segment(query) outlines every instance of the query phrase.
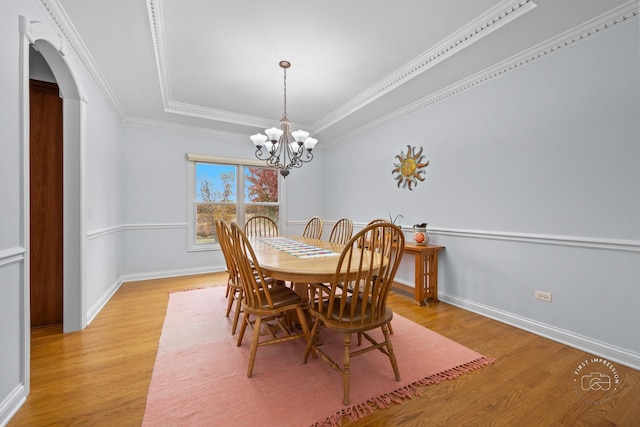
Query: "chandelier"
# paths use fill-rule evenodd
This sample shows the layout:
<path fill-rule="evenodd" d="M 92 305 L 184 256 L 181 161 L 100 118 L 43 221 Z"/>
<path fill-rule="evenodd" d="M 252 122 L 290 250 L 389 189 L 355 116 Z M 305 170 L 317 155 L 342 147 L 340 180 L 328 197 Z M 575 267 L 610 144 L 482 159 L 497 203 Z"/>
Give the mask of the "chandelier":
<path fill-rule="evenodd" d="M 291 65 L 289 61 L 284 60 L 279 62 L 279 66 L 284 70 L 284 110 L 282 119 L 280 121 L 280 129 L 274 127 L 265 130 L 266 135 L 262 134 L 257 134 L 250 137 L 256 147 L 255 155 L 259 159 L 265 161 L 268 166 L 279 169 L 280 174 L 285 178 L 289 175 L 290 169 L 301 167 L 303 163 L 307 163 L 313 159 L 312 151 L 318 141 L 313 138 L 309 137 L 309 132 L 301 130 L 290 133 L 290 124 L 287 117 L 286 102 L 286 71 Z M 263 146 L 267 150 L 263 153 Z"/>

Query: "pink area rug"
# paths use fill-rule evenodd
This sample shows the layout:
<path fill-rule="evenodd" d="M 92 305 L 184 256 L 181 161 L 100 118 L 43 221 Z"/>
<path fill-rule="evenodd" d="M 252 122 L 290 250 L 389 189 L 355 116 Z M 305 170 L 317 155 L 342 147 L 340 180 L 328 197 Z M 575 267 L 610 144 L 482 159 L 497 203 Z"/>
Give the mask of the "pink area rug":
<path fill-rule="evenodd" d="M 388 358 L 379 352 L 370 352 L 352 359 L 350 396 L 352 405 L 342 405 L 342 377 L 323 360 L 310 358 L 306 365 L 302 363 L 306 343 L 300 340 L 259 348 L 252 378 L 246 376 L 251 333 L 246 333 L 242 346 L 236 347 L 236 336 L 231 335 L 231 319 L 225 317 L 226 300 L 223 286 L 169 294 L 169 302 L 147 400 L 142 426 L 339 426 L 344 415 L 353 421 L 376 410 L 420 395 L 418 386 L 436 384 L 490 364 L 494 361 L 398 315 L 394 314 L 392 339 L 402 380 L 396 382 Z M 339 355 L 342 351 L 342 340 L 323 330 L 324 349 L 335 347 Z"/>

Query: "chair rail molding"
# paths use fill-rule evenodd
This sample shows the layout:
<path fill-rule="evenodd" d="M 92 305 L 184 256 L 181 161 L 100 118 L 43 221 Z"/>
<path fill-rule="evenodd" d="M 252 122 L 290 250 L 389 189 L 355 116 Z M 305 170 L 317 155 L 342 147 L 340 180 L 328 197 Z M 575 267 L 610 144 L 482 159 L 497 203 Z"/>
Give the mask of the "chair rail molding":
<path fill-rule="evenodd" d="M 537 234 L 510 232 L 452 229 L 433 227 L 428 227 L 427 232 L 431 235 L 436 235 L 497 240 L 501 240 L 528 243 L 533 243 L 549 245 L 566 246 L 585 248 L 631 252 L 640 252 L 640 241 L 630 240 L 597 238 L 585 236 L 572 236 L 545 234 Z"/>
<path fill-rule="evenodd" d="M 112 226 L 93 230 L 87 232 L 87 237 L 89 240 L 99 238 L 110 234 L 114 234 L 122 231 L 135 230 L 159 230 L 178 229 L 187 228 L 187 223 L 142 223 L 138 224 L 125 224 Z"/>
<path fill-rule="evenodd" d="M 23 262 L 25 258 L 26 249 L 22 247 L 13 247 L 9 248 L 0 250 L 0 267 L 6 266 L 11 264 Z"/>
<path fill-rule="evenodd" d="M 458 229 L 441 227 L 436 227 L 428 226 L 427 233 L 431 236 L 448 236 L 468 238 L 498 240 L 549 245 L 564 246 L 629 252 L 640 253 L 640 241 L 633 240 L 598 238 L 586 236 L 573 236 L 550 234 L 543 234 L 497 231 L 485 230 Z M 405 225 L 401 227 L 405 233 L 413 233 L 412 227 Z M 354 222 L 354 228 L 362 228 L 367 224 L 360 222 Z M 292 221 L 288 223 L 296 226 L 303 223 L 303 221 Z"/>

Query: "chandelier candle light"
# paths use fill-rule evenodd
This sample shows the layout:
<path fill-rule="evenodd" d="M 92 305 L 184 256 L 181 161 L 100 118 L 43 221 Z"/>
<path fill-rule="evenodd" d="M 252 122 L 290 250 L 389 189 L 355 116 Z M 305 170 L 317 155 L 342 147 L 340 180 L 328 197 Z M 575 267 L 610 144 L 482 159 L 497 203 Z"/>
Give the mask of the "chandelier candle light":
<path fill-rule="evenodd" d="M 313 159 L 312 151 L 316 144 L 317 140 L 309 136 L 309 132 L 301 130 L 290 133 L 290 124 L 287 116 L 286 103 L 286 71 L 292 64 L 288 61 L 283 60 L 279 62 L 279 66 L 284 69 L 284 111 L 282 119 L 280 121 L 280 129 L 274 127 L 265 130 L 266 135 L 262 134 L 257 134 L 250 137 L 257 149 L 255 154 L 258 159 L 265 161 L 268 166 L 279 169 L 281 175 L 285 178 L 290 172 L 290 168 L 298 168 Z M 263 145 L 267 149 L 265 154 L 262 149 Z M 293 141 L 289 138 L 293 136 Z"/>

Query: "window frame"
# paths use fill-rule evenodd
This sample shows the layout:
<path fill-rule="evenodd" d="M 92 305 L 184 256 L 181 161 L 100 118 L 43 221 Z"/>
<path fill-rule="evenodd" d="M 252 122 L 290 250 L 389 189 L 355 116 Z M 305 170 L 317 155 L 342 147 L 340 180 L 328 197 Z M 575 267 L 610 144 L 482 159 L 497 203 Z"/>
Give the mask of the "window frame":
<path fill-rule="evenodd" d="M 188 153 L 186 155 L 188 167 L 187 224 L 188 245 L 187 248 L 188 252 L 219 250 L 220 246 L 219 243 L 212 243 L 198 244 L 196 234 L 197 227 L 196 208 L 197 201 L 196 196 L 197 187 L 196 180 L 196 163 L 207 163 L 231 165 L 237 167 L 236 186 L 236 217 L 244 217 L 245 213 L 244 186 L 245 185 L 244 172 L 244 167 L 258 167 L 268 169 L 273 169 L 266 166 L 264 162 L 256 160 L 222 157 Z M 284 181 L 278 173 L 278 197 L 279 217 L 278 228 L 281 229 L 281 224 L 284 223 Z"/>

